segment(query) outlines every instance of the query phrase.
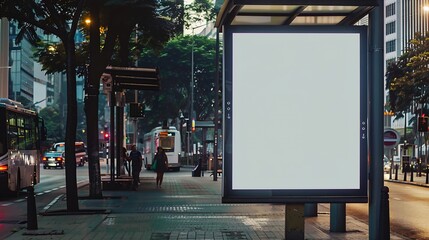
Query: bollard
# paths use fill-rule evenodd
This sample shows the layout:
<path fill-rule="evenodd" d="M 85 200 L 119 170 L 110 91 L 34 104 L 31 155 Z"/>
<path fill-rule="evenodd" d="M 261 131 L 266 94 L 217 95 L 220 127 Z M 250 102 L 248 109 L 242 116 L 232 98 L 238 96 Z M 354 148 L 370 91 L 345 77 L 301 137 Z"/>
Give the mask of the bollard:
<path fill-rule="evenodd" d="M 426 184 L 428 184 L 429 183 L 428 179 L 429 181 L 429 166 L 426 166 Z"/>
<path fill-rule="evenodd" d="M 382 197 L 381 202 L 382 200 L 381 209 L 381 214 L 380 218 L 381 224 L 381 232 L 380 230 L 381 235 L 382 235 L 380 239 L 387 240 L 391 239 L 390 238 L 390 223 L 389 204 L 389 188 L 385 186 L 383 186 L 382 191 Z"/>
<path fill-rule="evenodd" d="M 404 174 L 404 178 L 403 181 L 407 181 L 407 165 L 404 165 L 404 169 L 403 170 Z"/>
<path fill-rule="evenodd" d="M 419 162 L 418 167 L 418 176 L 421 177 L 422 175 L 422 166 L 421 162 Z"/>
<path fill-rule="evenodd" d="M 398 180 L 398 174 L 399 166 L 397 163 L 395 166 L 395 180 Z"/>
<path fill-rule="evenodd" d="M 34 190 L 34 186 L 31 186 L 27 188 L 28 193 L 27 202 L 27 229 L 30 230 L 36 230 L 38 229 L 37 222 L 37 217 L 36 206 Z"/>
<path fill-rule="evenodd" d="M 414 168 L 413 165 L 411 165 L 410 170 L 410 175 L 411 173 L 410 178 L 410 182 L 413 182 L 414 181 L 413 174 L 414 176 L 413 172 Z"/>

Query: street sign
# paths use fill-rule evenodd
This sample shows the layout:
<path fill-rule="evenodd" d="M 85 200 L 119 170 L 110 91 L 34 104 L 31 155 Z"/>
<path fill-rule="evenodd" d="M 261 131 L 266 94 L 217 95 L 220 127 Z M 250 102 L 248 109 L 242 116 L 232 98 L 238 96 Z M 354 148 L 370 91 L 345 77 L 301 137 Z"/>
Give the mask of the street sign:
<path fill-rule="evenodd" d="M 384 131 L 384 148 L 386 149 L 390 149 L 395 147 L 399 144 L 400 140 L 400 134 L 395 130 L 390 128 L 386 128 Z"/>

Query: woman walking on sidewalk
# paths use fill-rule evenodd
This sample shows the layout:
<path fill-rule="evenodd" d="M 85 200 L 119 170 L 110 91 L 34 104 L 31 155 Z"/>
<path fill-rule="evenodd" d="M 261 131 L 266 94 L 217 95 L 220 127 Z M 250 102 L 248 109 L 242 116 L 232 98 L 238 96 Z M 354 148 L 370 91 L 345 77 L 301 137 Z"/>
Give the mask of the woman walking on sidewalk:
<path fill-rule="evenodd" d="M 162 147 L 158 147 L 157 150 L 157 152 L 154 158 L 156 164 L 156 168 L 155 170 L 157 174 L 156 181 L 157 188 L 161 188 L 161 187 L 163 180 L 164 172 L 168 170 L 168 159 Z"/>

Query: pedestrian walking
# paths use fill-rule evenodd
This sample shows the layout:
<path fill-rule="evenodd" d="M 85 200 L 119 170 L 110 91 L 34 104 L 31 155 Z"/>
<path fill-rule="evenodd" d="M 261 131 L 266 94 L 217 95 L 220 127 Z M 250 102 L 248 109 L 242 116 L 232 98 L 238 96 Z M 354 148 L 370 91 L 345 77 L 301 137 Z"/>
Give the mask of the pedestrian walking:
<path fill-rule="evenodd" d="M 142 166 L 142 156 L 141 152 L 136 149 L 136 145 L 133 145 L 132 148 L 131 153 L 130 151 L 129 157 L 131 160 L 132 169 L 133 185 L 133 190 L 137 190 L 138 185 L 139 181 L 139 176 Z"/>
<path fill-rule="evenodd" d="M 122 147 L 121 156 L 121 162 L 122 162 L 125 169 L 128 173 L 129 177 L 131 175 L 130 166 L 130 161 L 129 157 L 127 153 L 127 149 L 124 147 Z M 122 169 L 121 170 L 122 172 Z"/>
<path fill-rule="evenodd" d="M 158 147 L 157 149 L 157 153 L 156 153 L 154 158 L 154 162 L 156 162 L 156 168 L 155 170 L 157 174 L 156 181 L 157 188 L 161 188 L 161 187 L 163 180 L 164 172 L 168 170 L 168 159 L 162 147 Z"/>

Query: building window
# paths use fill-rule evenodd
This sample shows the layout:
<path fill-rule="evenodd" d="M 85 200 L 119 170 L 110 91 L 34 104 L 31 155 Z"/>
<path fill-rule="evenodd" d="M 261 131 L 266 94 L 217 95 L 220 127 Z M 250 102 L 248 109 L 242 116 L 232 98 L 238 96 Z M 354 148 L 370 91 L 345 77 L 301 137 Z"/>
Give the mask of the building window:
<path fill-rule="evenodd" d="M 390 65 L 391 64 L 396 62 L 395 58 L 391 58 L 391 59 L 386 60 L 386 67 Z"/>
<path fill-rule="evenodd" d="M 396 11 L 395 7 L 395 3 L 393 3 L 386 6 L 386 17 L 388 17 L 394 15 L 395 15 Z"/>
<path fill-rule="evenodd" d="M 395 22 L 389 22 L 391 23 L 387 23 L 386 26 L 386 35 L 392 34 L 396 32 L 396 26 Z"/>
<path fill-rule="evenodd" d="M 386 42 L 386 53 L 394 52 L 396 49 L 396 40 L 393 40 Z"/>

